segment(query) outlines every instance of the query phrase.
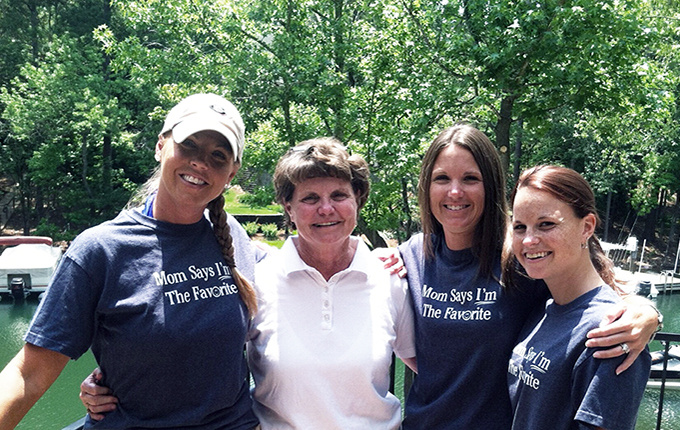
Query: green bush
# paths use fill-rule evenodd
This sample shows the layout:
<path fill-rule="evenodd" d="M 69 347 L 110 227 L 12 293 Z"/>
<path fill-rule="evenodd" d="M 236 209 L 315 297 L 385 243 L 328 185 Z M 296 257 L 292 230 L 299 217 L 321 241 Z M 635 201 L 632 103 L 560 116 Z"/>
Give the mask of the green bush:
<path fill-rule="evenodd" d="M 243 224 L 242 224 L 248 235 L 252 237 L 258 233 L 260 229 L 260 225 L 258 223 L 251 221 L 252 222 L 247 222 Z"/>
<path fill-rule="evenodd" d="M 32 234 L 38 236 L 44 236 L 51 237 L 55 241 L 72 241 L 79 232 L 60 228 L 56 225 L 42 219 Z"/>
<path fill-rule="evenodd" d="M 278 227 L 276 224 L 270 223 L 271 224 L 267 224 L 261 225 L 261 230 L 266 238 L 270 239 L 275 238 L 278 236 Z"/>
<path fill-rule="evenodd" d="M 247 205 L 252 208 L 261 207 L 265 207 L 271 205 L 275 198 L 275 195 L 272 187 L 266 187 L 262 186 L 255 189 L 252 193 L 246 194 L 239 196 L 239 202 Z"/>

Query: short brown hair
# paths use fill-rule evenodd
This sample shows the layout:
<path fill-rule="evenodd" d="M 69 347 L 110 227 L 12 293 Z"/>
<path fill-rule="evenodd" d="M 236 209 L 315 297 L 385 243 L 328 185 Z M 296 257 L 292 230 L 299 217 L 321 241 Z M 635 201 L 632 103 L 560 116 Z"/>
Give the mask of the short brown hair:
<path fill-rule="evenodd" d="M 276 193 L 276 200 L 283 206 L 292 199 L 296 186 L 307 179 L 325 177 L 332 177 L 350 181 L 356 197 L 359 211 L 368 199 L 370 189 L 368 164 L 360 155 L 351 155 L 340 141 L 334 138 L 324 137 L 304 141 L 289 150 L 281 158 L 277 164 L 274 174 L 273 181 Z M 287 222 L 291 225 L 290 219 L 286 216 Z"/>

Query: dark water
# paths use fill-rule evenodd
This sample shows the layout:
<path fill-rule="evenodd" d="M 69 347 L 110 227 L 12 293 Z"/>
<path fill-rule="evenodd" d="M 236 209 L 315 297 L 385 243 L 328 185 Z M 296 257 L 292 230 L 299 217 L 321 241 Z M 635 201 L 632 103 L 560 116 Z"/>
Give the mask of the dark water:
<path fill-rule="evenodd" d="M 60 429 L 85 415 L 85 411 L 78 397 L 80 381 L 95 367 L 94 357 L 89 353 L 75 361 L 70 362 L 55 383 L 16 428 L 22 430 L 47 429 Z M 0 303 L 0 367 L 4 369 L 5 365 L 23 345 L 22 337 L 38 304 L 37 298 L 30 298 L 24 305 L 15 306 L 9 297 L 4 297 Z M 664 313 L 665 321 L 664 331 L 680 333 L 680 292 L 672 295 L 661 296 L 655 299 L 658 308 Z M 651 430 L 656 428 L 659 394 L 659 390 L 647 389 L 640 410 L 636 430 Z M 670 391 L 666 390 L 661 428 L 667 430 L 680 430 L 680 391 Z M 397 395 L 402 396 L 403 371 L 399 369 L 397 373 L 396 389 Z M 652 349 L 660 349 L 659 342 L 653 342 Z M 622 406 L 625 405 L 626 399 L 621 398 Z"/>

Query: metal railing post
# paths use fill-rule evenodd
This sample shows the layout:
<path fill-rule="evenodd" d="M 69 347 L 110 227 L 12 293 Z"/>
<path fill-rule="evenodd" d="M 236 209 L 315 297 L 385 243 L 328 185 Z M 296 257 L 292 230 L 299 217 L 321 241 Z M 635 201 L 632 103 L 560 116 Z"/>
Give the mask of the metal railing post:
<path fill-rule="evenodd" d="M 665 389 L 667 377 L 667 368 L 668 364 L 670 347 L 672 342 L 680 343 L 680 333 L 672 333 L 660 332 L 655 335 L 655 339 L 661 343 L 663 347 L 663 364 L 661 376 L 661 381 L 657 417 L 656 430 L 661 430 L 661 426 L 665 393 Z"/>
<path fill-rule="evenodd" d="M 663 409 L 663 405 L 665 393 L 665 387 L 667 372 L 667 367 L 669 355 L 670 342 L 665 340 L 660 341 L 664 348 L 664 356 L 662 372 L 661 377 L 661 384 L 659 397 L 658 412 L 657 417 L 656 430 L 661 430 L 661 425 Z"/>

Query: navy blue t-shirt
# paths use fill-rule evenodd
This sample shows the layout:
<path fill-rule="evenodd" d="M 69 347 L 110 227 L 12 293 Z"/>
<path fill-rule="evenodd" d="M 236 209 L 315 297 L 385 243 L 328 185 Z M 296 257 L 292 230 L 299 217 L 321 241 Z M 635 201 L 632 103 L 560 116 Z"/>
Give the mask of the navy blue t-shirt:
<path fill-rule="evenodd" d="M 512 415 L 506 377 L 508 361 L 520 331 L 530 312 L 546 300 L 549 294 L 543 283 L 526 280 L 517 289 L 505 290 L 498 281 L 500 274 L 500 251 L 493 274 L 478 274 L 479 261 L 470 250 L 450 251 L 442 238 L 434 237 L 435 258 L 423 260 L 422 233 L 399 247 L 408 271 L 409 286 L 415 308 L 415 333 L 418 373 L 407 397 L 403 426 L 404 430 L 423 429 L 499 429 L 506 430 L 511 427 Z"/>
<path fill-rule="evenodd" d="M 544 311 L 538 310 L 528 321 L 512 354 L 507 373 L 510 395 L 514 411 L 513 430 L 562 430 L 598 427 L 610 429 L 633 429 L 648 377 L 651 363 L 649 352 L 645 350 L 628 370 L 617 376 L 615 371 L 626 356 L 621 356 L 609 359 L 595 359 L 592 354 L 597 350 L 584 347 L 587 332 L 598 326 L 611 306 L 622 300 L 609 286 L 602 286 L 585 293 L 566 305 L 559 305 L 550 300 Z"/>
<path fill-rule="evenodd" d="M 247 310 L 238 293 L 209 222 L 205 219 L 189 226 L 161 222 L 135 211 L 124 211 L 115 219 L 87 230 L 76 238 L 65 255 L 25 337 L 28 342 L 78 359 L 90 347 L 105 376 L 104 385 L 110 387 L 119 400 L 118 408 L 99 422 L 88 421 L 85 428 L 183 428 L 208 429 L 252 429 L 258 422 L 252 411 L 244 350 L 248 319 Z M 238 231 L 234 230 L 239 246 L 235 249 L 248 274 L 252 274 L 254 251 Z M 231 218 L 232 227 L 238 224 Z"/>

